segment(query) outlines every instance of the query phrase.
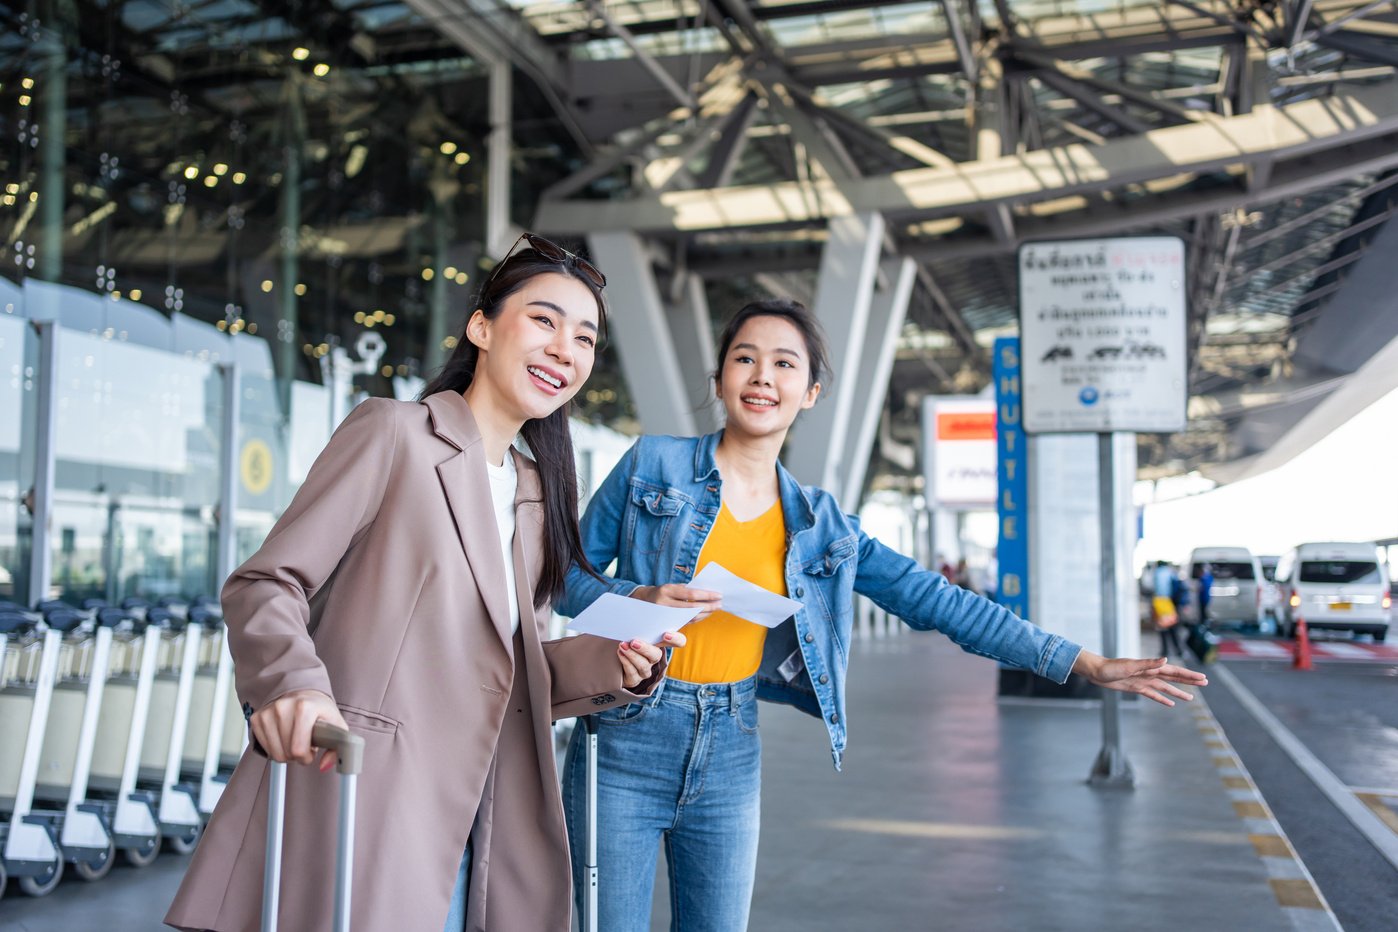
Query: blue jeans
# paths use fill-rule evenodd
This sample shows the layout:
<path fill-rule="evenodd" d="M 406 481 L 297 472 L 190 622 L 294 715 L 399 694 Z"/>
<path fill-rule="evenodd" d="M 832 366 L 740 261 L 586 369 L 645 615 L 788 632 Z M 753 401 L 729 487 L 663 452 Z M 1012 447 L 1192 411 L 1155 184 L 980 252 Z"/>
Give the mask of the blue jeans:
<path fill-rule="evenodd" d="M 444 927 L 444 932 L 462 932 L 465 926 L 468 891 L 470 883 L 470 872 L 472 852 L 470 841 L 468 840 L 459 868 L 450 903 L 448 915 Z"/>
<path fill-rule="evenodd" d="M 669 869 L 673 932 L 739 932 L 746 928 L 755 872 L 760 813 L 760 742 L 754 678 L 735 683 L 702 685 L 667 678 L 649 699 L 599 713 L 598 808 L 599 932 L 648 932 L 659 846 L 663 838 Z M 586 730 L 580 725 L 574 731 L 565 763 L 563 790 L 572 859 L 577 911 L 582 915 L 586 880 Z"/>

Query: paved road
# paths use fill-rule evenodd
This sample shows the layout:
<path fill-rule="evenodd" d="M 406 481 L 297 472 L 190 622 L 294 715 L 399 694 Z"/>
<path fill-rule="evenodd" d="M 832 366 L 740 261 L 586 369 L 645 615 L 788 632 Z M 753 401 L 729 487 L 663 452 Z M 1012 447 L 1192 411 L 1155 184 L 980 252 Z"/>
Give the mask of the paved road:
<path fill-rule="evenodd" d="M 1390 646 L 1327 640 L 1317 644 L 1315 670 L 1293 671 L 1288 660 L 1290 642 L 1236 637 L 1225 639 L 1221 653 L 1229 670 L 1342 782 L 1398 832 L 1398 653 Z M 1389 932 L 1398 913 L 1398 872 L 1315 786 L 1227 689 L 1210 688 L 1209 703 L 1255 782 L 1348 932 Z"/>

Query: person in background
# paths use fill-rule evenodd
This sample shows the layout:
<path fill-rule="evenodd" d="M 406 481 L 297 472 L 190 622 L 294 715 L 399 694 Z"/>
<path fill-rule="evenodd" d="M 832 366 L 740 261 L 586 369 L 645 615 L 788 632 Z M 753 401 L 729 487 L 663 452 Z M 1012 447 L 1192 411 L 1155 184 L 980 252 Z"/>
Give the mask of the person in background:
<path fill-rule="evenodd" d="M 1203 563 L 1197 583 L 1198 587 L 1196 595 L 1198 610 L 1198 625 L 1207 626 L 1209 620 L 1208 609 L 1211 601 L 1214 578 L 1211 564 Z"/>
<path fill-rule="evenodd" d="M 846 746 L 845 679 L 856 592 L 915 628 L 941 631 L 967 650 L 1063 683 L 1072 671 L 1105 688 L 1139 693 L 1166 705 L 1193 697 L 1178 686 L 1204 685 L 1204 676 L 1159 660 L 1107 659 L 1049 633 L 930 571 L 866 534 L 826 490 L 797 483 L 778 457 L 797 414 L 815 404 L 829 371 L 825 338 L 815 318 L 798 301 L 772 300 L 746 305 L 727 323 L 719 339 L 714 389 L 727 417 L 723 430 L 703 437 L 642 436 L 602 483 L 582 519 L 585 555 L 594 567 L 616 563 L 615 578 L 597 579 L 580 566 L 571 570 L 560 612 L 574 616 L 607 591 L 697 611 L 699 616 L 683 628 L 689 643 L 673 651 L 666 677 L 651 697 L 598 715 L 599 922 L 603 932 L 648 932 L 659 847 L 665 845 L 671 887 L 672 931 L 739 932 L 747 927 L 759 836 L 761 753 L 757 699 L 788 703 L 822 720 L 837 769 Z M 802 604 L 794 616 L 771 630 L 724 611 L 718 595 L 687 585 L 710 561 Z M 582 865 L 587 795 L 585 737 L 577 729 L 565 760 L 564 792 L 575 865 Z M 579 904 L 586 891 L 574 882 Z"/>
<path fill-rule="evenodd" d="M 1152 589 L 1153 595 L 1168 598 L 1173 598 L 1174 588 L 1174 581 L 1178 578 L 1168 561 L 1162 559 L 1157 561 L 1154 569 Z"/>

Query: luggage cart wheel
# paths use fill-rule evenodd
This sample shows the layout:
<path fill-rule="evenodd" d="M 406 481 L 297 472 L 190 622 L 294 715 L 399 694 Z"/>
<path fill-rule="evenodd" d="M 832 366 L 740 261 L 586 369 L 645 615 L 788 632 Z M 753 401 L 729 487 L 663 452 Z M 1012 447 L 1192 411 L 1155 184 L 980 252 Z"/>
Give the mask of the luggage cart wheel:
<path fill-rule="evenodd" d="M 188 827 L 182 834 L 166 836 L 166 843 L 170 851 L 180 855 L 187 855 L 193 852 L 202 834 L 202 825 Z"/>
<path fill-rule="evenodd" d="M 109 842 L 106 849 L 98 860 L 92 861 L 77 860 L 73 862 L 73 868 L 76 875 L 81 879 L 88 882 L 100 880 L 109 873 L 115 861 L 116 850 L 114 844 Z"/>
<path fill-rule="evenodd" d="M 162 836 L 158 831 L 155 835 L 147 839 L 145 843 L 139 847 L 128 847 L 123 849 L 123 855 L 127 863 L 133 867 L 142 868 L 148 866 L 155 861 L 159 854 L 162 840 Z"/>
<path fill-rule="evenodd" d="M 42 874 L 18 877 L 18 884 L 21 891 L 32 897 L 42 897 L 48 895 L 58 886 L 63 874 L 64 862 L 60 854 L 46 869 Z"/>

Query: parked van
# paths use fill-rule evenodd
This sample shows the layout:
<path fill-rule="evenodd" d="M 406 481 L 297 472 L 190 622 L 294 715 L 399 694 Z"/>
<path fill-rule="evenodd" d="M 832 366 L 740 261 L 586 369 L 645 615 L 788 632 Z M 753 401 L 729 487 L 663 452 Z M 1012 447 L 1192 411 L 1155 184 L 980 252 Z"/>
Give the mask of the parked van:
<path fill-rule="evenodd" d="M 1277 581 L 1282 590 L 1282 631 L 1287 637 L 1294 636 L 1296 619 L 1304 617 L 1309 629 L 1333 629 L 1372 634 L 1376 642 L 1384 642 L 1390 624 L 1391 608 L 1390 582 L 1373 543 L 1305 543 L 1284 554 L 1277 568 Z"/>
<path fill-rule="evenodd" d="M 1193 602 L 1186 611 L 1186 619 L 1197 622 L 1198 592 L 1204 566 L 1210 566 L 1213 579 L 1210 591 L 1209 620 L 1216 622 L 1233 622 L 1245 625 L 1260 625 L 1262 612 L 1261 603 L 1261 586 L 1264 579 L 1259 562 L 1246 547 L 1205 547 L 1194 549 L 1184 567 L 1182 575 L 1190 587 Z"/>

